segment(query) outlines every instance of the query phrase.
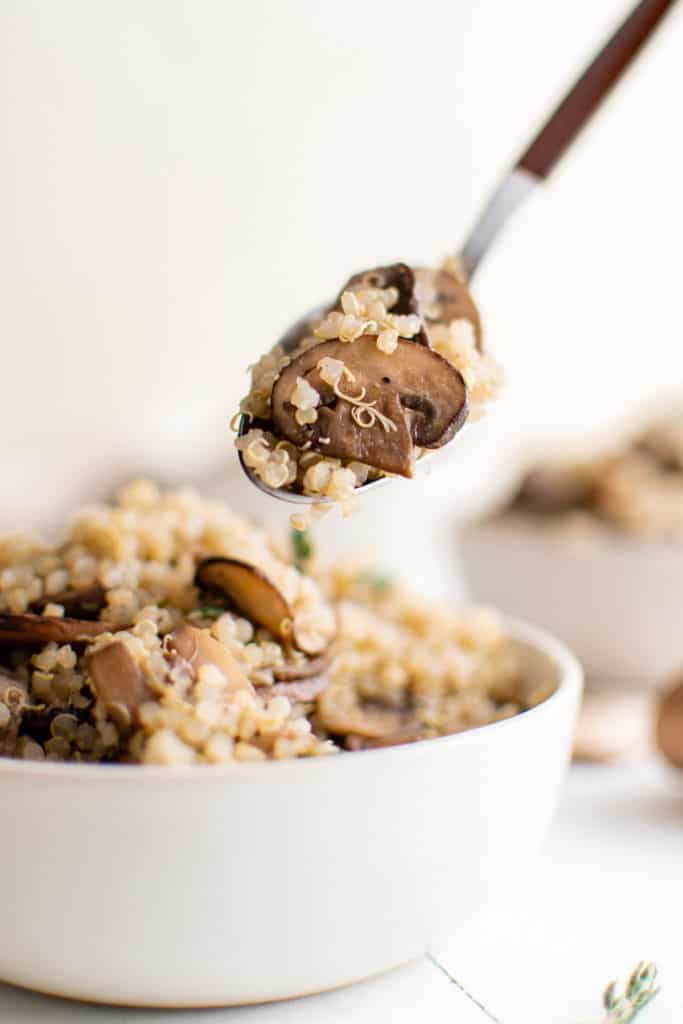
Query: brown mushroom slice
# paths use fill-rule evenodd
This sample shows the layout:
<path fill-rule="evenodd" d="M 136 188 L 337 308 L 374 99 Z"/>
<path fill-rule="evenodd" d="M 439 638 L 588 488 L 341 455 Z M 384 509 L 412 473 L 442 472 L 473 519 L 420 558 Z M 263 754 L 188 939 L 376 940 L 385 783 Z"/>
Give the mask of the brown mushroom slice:
<path fill-rule="evenodd" d="M 555 515 L 588 505 L 595 497 L 598 483 L 596 470 L 588 465 L 558 463 L 540 466 L 529 471 L 525 477 L 514 500 L 514 505 L 529 511 L 542 515 Z"/>
<path fill-rule="evenodd" d="M 318 676 L 323 672 L 327 665 L 328 658 L 321 656 L 314 658 L 309 658 L 298 662 L 292 661 L 273 668 L 273 676 L 276 682 L 285 683 L 289 683 Z"/>
<path fill-rule="evenodd" d="M 482 349 L 482 327 L 479 313 L 466 283 L 460 280 L 452 273 L 444 269 L 419 268 L 415 270 L 416 293 L 418 312 L 426 319 L 428 332 L 430 322 L 448 324 L 455 319 L 466 319 L 473 325 L 477 349 Z"/>
<path fill-rule="evenodd" d="M 305 438 L 300 445 L 310 442 L 309 447 L 333 458 L 357 461 L 388 473 L 400 475 L 408 478 L 412 477 L 414 468 L 413 459 L 414 447 L 405 413 L 397 393 L 388 390 L 373 398 L 377 411 L 394 427 L 388 431 L 378 419 L 371 427 L 360 427 L 354 416 L 354 406 L 337 399 L 334 406 L 320 409 L 317 422 L 304 430 Z M 282 434 L 289 440 L 293 439 L 283 429 Z"/>
<path fill-rule="evenodd" d="M 293 702 L 309 702 L 317 699 L 329 685 L 328 677 L 322 676 L 303 678 L 289 682 L 277 682 L 270 686 L 260 688 L 256 691 L 267 701 L 278 696 L 285 696 Z"/>
<path fill-rule="evenodd" d="M 393 286 L 398 292 L 398 298 L 395 304 L 391 306 L 390 313 L 400 315 L 419 314 L 420 310 L 416 286 L 416 278 L 414 270 L 405 263 L 397 263 L 391 265 L 373 268 L 353 275 L 343 287 L 335 304 L 332 309 L 340 308 L 342 292 L 350 289 L 355 290 L 359 288 L 375 288 L 386 289 Z M 429 341 L 427 332 L 423 325 L 412 341 L 429 346 Z"/>
<path fill-rule="evenodd" d="M 209 632 L 187 624 L 180 627 L 166 637 L 166 648 L 171 652 L 175 652 L 188 662 L 195 674 L 203 665 L 213 665 L 223 673 L 230 693 L 240 690 L 254 691 L 252 685 L 229 650 L 222 644 L 210 636 Z"/>
<path fill-rule="evenodd" d="M 96 696 L 110 714 L 120 731 L 125 732 L 128 724 L 136 719 L 139 707 L 152 696 L 144 671 L 123 641 L 115 641 L 99 648 L 89 655 L 87 662 L 91 686 Z"/>
<path fill-rule="evenodd" d="M 660 697 L 657 710 L 656 729 L 656 740 L 658 749 L 674 767 L 683 770 L 683 679 L 679 678 L 672 683 L 666 691 Z"/>
<path fill-rule="evenodd" d="M 352 275 L 343 287 L 333 308 L 340 305 L 342 295 L 346 290 L 363 288 L 372 289 L 386 289 L 390 287 L 396 288 L 398 292 L 397 302 L 392 306 L 391 311 L 398 314 L 409 314 L 418 312 L 418 306 L 415 294 L 415 274 L 412 268 L 403 262 L 390 265 L 372 268 Z"/>
<path fill-rule="evenodd" d="M 439 448 L 450 440 L 466 420 L 468 411 L 467 390 L 463 377 L 451 363 L 427 347 L 400 338 L 396 351 L 389 355 L 378 350 L 375 336 L 362 336 L 352 343 L 328 341 L 312 347 L 292 361 L 282 372 L 275 384 L 272 395 L 272 418 L 277 433 L 299 447 L 306 445 L 332 457 L 359 461 L 384 471 L 410 477 L 413 469 L 413 445 L 425 448 Z M 316 423 L 301 426 L 298 422 L 290 399 L 299 377 L 304 378 L 321 396 Z M 342 361 L 354 380 L 344 379 L 335 389 L 321 378 L 318 364 L 324 357 Z"/>
<path fill-rule="evenodd" d="M 416 721 L 412 712 L 371 703 L 362 704 L 343 686 L 331 686 L 320 694 L 317 707 L 319 722 L 326 731 L 335 735 L 344 736 L 351 734 L 370 740 L 377 740 L 396 733 Z"/>
<path fill-rule="evenodd" d="M 240 741 L 249 747 L 253 747 L 270 756 L 272 752 L 278 737 L 276 733 L 264 733 L 266 734 L 252 736 L 248 741 Z"/>
<path fill-rule="evenodd" d="M 8 719 L 4 725 L 0 721 L 0 757 L 13 757 L 16 752 L 19 729 L 21 720 L 20 717 L 10 713 Z"/>
<path fill-rule="evenodd" d="M 423 724 L 419 720 L 415 719 L 407 722 L 396 731 L 375 739 L 370 739 L 354 734 L 347 735 L 346 740 L 347 750 L 376 749 L 386 747 L 403 745 L 427 738 L 428 733 Z"/>
<path fill-rule="evenodd" d="M 204 559 L 198 566 L 195 575 L 195 584 L 203 589 L 217 591 L 224 595 L 252 622 L 264 627 L 281 640 L 291 639 L 293 614 L 288 603 L 280 591 L 261 570 L 253 565 L 234 559 L 222 557 Z"/>
<path fill-rule="evenodd" d="M 97 620 L 100 611 L 106 604 L 106 591 L 99 583 L 87 587 L 70 589 L 53 596 L 41 600 L 42 608 L 47 602 L 61 605 L 64 609 L 65 616 L 85 620 Z"/>
<path fill-rule="evenodd" d="M 89 642 L 99 635 L 117 629 L 113 624 L 101 621 L 90 621 L 26 613 L 21 615 L 0 614 L 0 645 L 27 645 L 43 644 L 53 641 L 59 644 L 81 644 Z"/>
<path fill-rule="evenodd" d="M 22 732 L 41 744 L 52 738 L 51 725 L 55 718 L 65 714 L 76 718 L 79 723 L 87 721 L 89 715 L 86 710 L 69 705 L 68 707 L 60 706 L 47 707 L 43 705 L 35 705 L 23 708 L 21 728 Z M 0 692 L 3 684 L 0 680 Z"/>

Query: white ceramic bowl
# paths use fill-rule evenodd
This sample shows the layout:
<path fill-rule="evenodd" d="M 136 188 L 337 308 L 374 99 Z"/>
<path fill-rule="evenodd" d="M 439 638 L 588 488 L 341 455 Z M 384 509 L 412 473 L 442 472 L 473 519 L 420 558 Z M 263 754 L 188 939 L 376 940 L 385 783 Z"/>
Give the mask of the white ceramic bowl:
<path fill-rule="evenodd" d="M 533 863 L 555 807 L 567 763 L 581 687 L 581 667 L 562 645 L 534 628 L 510 626 L 532 678 L 555 678 L 559 689 L 545 703 L 517 717 L 459 735 L 404 746 L 307 761 L 180 769 L 0 762 L 2 912 L 0 916 L 0 979 L 44 992 L 100 1002 L 158 1007 L 226 1005 L 280 999 L 328 989 L 377 973 L 421 955 L 441 935 L 452 932 L 489 902 L 497 888 L 518 884 Z"/>
<path fill-rule="evenodd" d="M 647 687 L 659 685 L 670 673 L 683 668 L 683 638 L 681 634 L 681 609 L 683 605 L 683 545 L 638 542 L 599 531 L 566 535 L 513 517 L 466 528 L 461 537 L 461 554 L 469 595 L 478 602 L 492 603 L 507 613 L 537 622 L 567 643 L 582 661 L 589 683 L 604 687 Z"/>

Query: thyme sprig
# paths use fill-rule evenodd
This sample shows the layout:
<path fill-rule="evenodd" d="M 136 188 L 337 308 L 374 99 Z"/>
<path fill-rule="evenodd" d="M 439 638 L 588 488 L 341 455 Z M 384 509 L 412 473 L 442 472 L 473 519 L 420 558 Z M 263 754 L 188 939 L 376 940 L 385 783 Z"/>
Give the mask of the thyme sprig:
<path fill-rule="evenodd" d="M 295 565 L 299 570 L 304 570 L 307 562 L 312 558 L 314 551 L 313 545 L 307 530 L 300 531 L 292 528 L 290 535 L 293 559 Z"/>
<path fill-rule="evenodd" d="M 611 982 L 606 989 L 603 996 L 603 1005 L 607 1012 L 602 1024 L 629 1024 L 636 1016 L 657 994 L 659 990 L 657 983 L 657 966 L 651 962 L 640 961 L 630 976 L 623 994 L 617 994 L 615 981 Z"/>
<path fill-rule="evenodd" d="M 212 605 L 206 605 L 192 611 L 188 616 L 188 618 L 213 619 L 217 619 L 227 611 L 226 606 Z"/>
<path fill-rule="evenodd" d="M 394 582 L 390 577 L 378 572 L 371 570 L 367 570 L 358 575 L 358 582 L 368 587 L 378 594 L 385 593 L 393 587 Z"/>

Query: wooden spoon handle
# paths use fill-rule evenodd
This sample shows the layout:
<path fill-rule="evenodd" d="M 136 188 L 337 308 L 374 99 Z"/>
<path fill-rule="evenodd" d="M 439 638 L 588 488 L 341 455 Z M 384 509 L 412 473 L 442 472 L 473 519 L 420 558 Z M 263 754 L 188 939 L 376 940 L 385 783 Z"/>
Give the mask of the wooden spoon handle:
<path fill-rule="evenodd" d="M 627 67 L 675 0 L 641 0 L 580 77 L 518 161 L 516 166 L 542 179 L 546 177 Z"/>

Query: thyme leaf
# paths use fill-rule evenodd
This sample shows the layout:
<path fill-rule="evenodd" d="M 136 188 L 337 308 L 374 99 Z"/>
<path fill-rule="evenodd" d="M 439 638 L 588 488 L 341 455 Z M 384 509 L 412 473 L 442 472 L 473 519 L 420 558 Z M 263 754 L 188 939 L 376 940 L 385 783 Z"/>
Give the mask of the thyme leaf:
<path fill-rule="evenodd" d="M 226 608 L 222 606 L 212 605 L 206 605 L 192 611 L 188 617 L 216 619 L 226 612 Z"/>
<path fill-rule="evenodd" d="M 293 559 L 294 563 L 298 569 L 303 570 L 306 563 L 313 557 L 314 549 L 308 531 L 292 529 L 290 535 Z"/>
<path fill-rule="evenodd" d="M 388 576 L 378 572 L 368 570 L 361 573 L 358 577 L 358 582 L 369 587 L 378 594 L 385 593 L 393 587 L 394 581 Z"/>
<path fill-rule="evenodd" d="M 603 1005 L 607 1012 L 602 1024 L 630 1024 L 635 1018 L 639 1011 L 647 1005 L 657 994 L 659 990 L 657 983 L 657 966 L 651 962 L 640 961 L 629 977 L 624 993 L 618 994 L 615 981 L 608 985 L 603 995 Z"/>

